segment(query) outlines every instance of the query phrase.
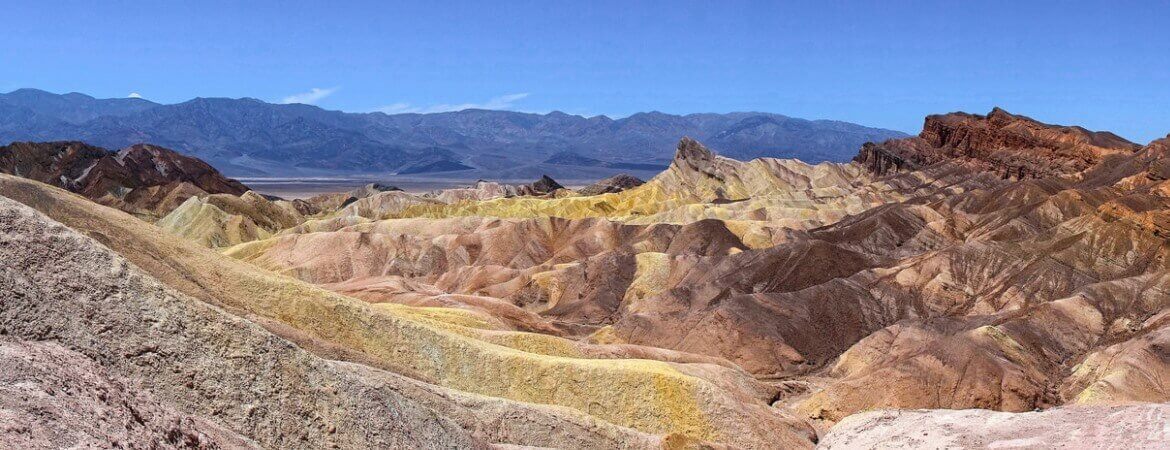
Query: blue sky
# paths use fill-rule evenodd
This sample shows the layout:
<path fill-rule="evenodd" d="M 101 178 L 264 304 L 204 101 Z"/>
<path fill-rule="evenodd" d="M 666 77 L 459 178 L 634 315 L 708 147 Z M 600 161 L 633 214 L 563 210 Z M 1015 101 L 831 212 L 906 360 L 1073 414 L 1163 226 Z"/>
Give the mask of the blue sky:
<path fill-rule="evenodd" d="M 100 97 L 122 97 L 134 92 L 166 104 L 199 96 L 252 97 L 274 102 L 297 100 L 344 111 L 435 111 L 471 107 L 624 116 L 638 111 L 693 112 L 766 111 L 807 118 L 832 118 L 917 133 L 926 114 L 959 110 L 984 113 L 996 105 L 1043 120 L 1111 130 L 1141 143 L 1170 133 L 1170 16 L 1169 2 L 1001 2 L 995 1 L 867 2 L 462 2 L 118 2 L 53 2 L 7 1 L 0 6 L 5 28 L 0 37 L 0 92 L 30 86 L 57 92 L 79 91 Z"/>

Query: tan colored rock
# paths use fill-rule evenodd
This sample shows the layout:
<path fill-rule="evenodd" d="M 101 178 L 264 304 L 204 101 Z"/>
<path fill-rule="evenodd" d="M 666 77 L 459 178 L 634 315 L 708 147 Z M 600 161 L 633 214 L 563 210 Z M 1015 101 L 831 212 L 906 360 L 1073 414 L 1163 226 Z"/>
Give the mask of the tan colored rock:
<path fill-rule="evenodd" d="M 1170 432 L 1166 425 L 1170 420 L 1170 405 L 1138 405 L 1119 407 L 1066 407 L 1041 412 L 1009 413 L 980 410 L 935 410 L 873 411 L 849 417 L 835 427 L 821 441 L 816 448 L 825 450 L 966 448 L 975 449 L 1036 448 L 1079 448 L 1106 449 L 1163 448 L 1170 440 Z"/>
<path fill-rule="evenodd" d="M 207 419 L 178 412 L 173 406 L 159 401 L 130 381 L 113 375 L 86 356 L 51 342 L 35 342 L 0 339 L 0 441 L 8 448 L 37 449 L 76 448 L 98 448 L 114 444 L 142 447 L 205 449 L 233 449 L 262 448 L 249 440 Z"/>

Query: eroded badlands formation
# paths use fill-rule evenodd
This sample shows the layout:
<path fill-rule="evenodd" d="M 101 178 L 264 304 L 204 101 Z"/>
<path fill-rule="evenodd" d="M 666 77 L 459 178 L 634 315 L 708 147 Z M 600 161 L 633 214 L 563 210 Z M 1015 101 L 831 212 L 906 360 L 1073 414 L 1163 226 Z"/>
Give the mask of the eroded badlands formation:
<path fill-rule="evenodd" d="M 155 442 L 158 446 L 304 448 L 528 446 L 570 448 L 769 448 L 972 447 L 1127 442 L 1140 446 L 1167 443 L 1165 407 L 1127 404 L 1170 402 L 1170 138 L 1139 146 L 1109 133 L 1049 125 L 997 109 L 986 116 L 958 113 L 928 117 L 920 136 L 865 145 L 853 163 L 809 165 L 795 160 L 736 161 L 715 155 L 695 140 L 682 139 L 670 168 L 648 181 L 619 176 L 575 192 L 547 178 L 520 187 L 482 181 L 468 188 L 415 194 L 380 185 L 293 202 L 261 196 L 213 172 L 162 164 L 156 147 L 138 146 L 113 154 L 79 144 L 18 144 L 0 149 L 0 170 L 27 178 L 0 175 L 0 335 L 0 357 L 16 363 L 0 370 L 0 390 L 45 396 L 72 385 L 78 394 L 49 403 L 68 414 L 37 416 L 30 401 L 0 403 L 0 438 L 48 447 L 110 441 Z M 166 179 L 125 177 L 121 167 L 136 167 Z"/>
<path fill-rule="evenodd" d="M 17 142 L 0 148 L 0 172 L 28 178 L 72 191 L 104 205 L 114 207 L 150 220 L 157 219 L 189 198 L 211 194 L 242 195 L 248 190 L 243 184 L 223 176 L 209 165 L 197 159 L 181 155 L 171 150 L 147 144 L 135 145 L 115 152 L 78 142 L 55 142 L 41 143 Z"/>

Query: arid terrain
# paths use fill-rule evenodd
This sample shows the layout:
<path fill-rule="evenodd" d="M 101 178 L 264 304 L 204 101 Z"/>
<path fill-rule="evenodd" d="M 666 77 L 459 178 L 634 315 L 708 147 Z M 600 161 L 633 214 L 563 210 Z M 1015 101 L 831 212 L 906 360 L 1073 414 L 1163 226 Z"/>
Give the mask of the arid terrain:
<path fill-rule="evenodd" d="M 1158 448 L 1170 443 L 1170 137 L 1139 145 L 1108 132 L 1045 123 L 996 108 L 986 115 L 959 113 L 927 116 L 920 135 L 863 144 L 849 163 L 763 158 L 741 161 L 718 155 L 693 138 L 681 138 L 668 168 L 647 179 L 622 174 L 581 187 L 545 176 L 530 183 L 484 182 L 429 190 L 378 184 L 296 198 L 262 195 L 198 159 L 146 143 L 112 151 L 80 142 L 19 142 L 0 148 L 0 441 L 15 448 L 629 448 L 861 449 L 876 448 Z"/>

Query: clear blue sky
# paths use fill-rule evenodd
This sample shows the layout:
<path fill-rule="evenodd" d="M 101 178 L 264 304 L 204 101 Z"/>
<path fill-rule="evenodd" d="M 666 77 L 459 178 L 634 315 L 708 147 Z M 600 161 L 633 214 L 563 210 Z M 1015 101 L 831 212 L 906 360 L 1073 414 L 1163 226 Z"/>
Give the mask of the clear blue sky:
<path fill-rule="evenodd" d="M 121 97 L 133 92 L 166 104 L 200 96 L 253 97 L 275 102 L 317 89 L 318 94 L 293 98 L 344 111 L 431 111 L 469 106 L 621 116 L 651 110 L 678 113 L 757 110 L 808 118 L 833 118 L 916 133 L 925 114 L 958 110 L 983 113 L 996 105 L 1043 120 L 1111 130 L 1140 143 L 1169 133 L 1170 125 L 1170 2 L 877 1 L 851 2 L 498 2 L 235 2 L 9 1 L 0 6 L 4 27 L 0 35 L 0 91 L 31 86 L 55 92 L 79 91 L 100 97 Z"/>

